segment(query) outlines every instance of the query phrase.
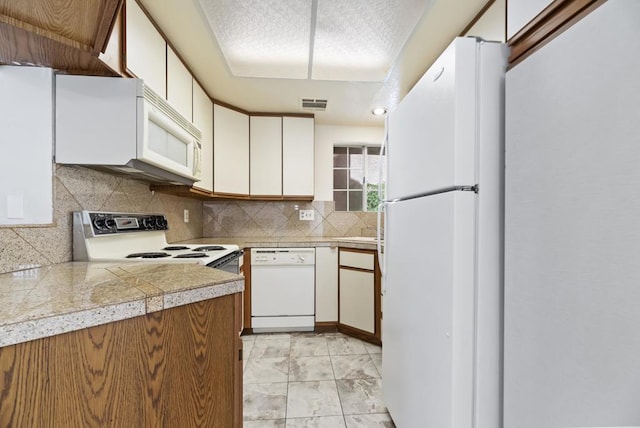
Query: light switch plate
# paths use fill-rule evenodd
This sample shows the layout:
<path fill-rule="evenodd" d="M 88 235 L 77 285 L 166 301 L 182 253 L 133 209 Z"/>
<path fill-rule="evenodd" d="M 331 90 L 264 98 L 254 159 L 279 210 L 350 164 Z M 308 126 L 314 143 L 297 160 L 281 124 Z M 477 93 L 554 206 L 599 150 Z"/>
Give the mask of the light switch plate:
<path fill-rule="evenodd" d="M 299 220 L 308 221 L 313 221 L 315 217 L 315 211 L 313 210 L 299 210 Z"/>
<path fill-rule="evenodd" d="M 184 213 L 183 218 L 184 216 L 184 222 L 187 223 L 189 222 L 189 210 L 185 209 L 184 208 Z"/>

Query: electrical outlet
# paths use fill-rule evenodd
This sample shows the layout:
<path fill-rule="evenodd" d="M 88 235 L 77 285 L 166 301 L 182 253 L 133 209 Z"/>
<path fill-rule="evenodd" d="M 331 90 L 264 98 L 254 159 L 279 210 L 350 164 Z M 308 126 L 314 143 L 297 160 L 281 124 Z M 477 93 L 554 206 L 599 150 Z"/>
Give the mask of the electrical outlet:
<path fill-rule="evenodd" d="M 185 223 L 189 223 L 189 210 L 185 209 L 184 210 L 184 221 Z"/>
<path fill-rule="evenodd" d="M 299 220 L 308 221 L 313 221 L 315 217 L 315 211 L 313 210 L 299 210 Z"/>

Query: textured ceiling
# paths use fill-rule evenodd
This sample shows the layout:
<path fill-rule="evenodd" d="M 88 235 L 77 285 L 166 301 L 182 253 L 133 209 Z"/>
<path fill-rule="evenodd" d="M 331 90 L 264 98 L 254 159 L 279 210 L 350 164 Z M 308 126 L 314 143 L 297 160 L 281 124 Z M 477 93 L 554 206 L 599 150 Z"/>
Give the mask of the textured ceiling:
<path fill-rule="evenodd" d="M 376 82 L 383 82 L 394 61 L 429 4 L 429 0 L 198 0 L 213 31 L 232 74 L 238 77 L 253 77 Z"/>
<path fill-rule="evenodd" d="M 202 86 L 211 97 L 249 111 L 256 112 L 300 113 L 300 98 L 320 98 L 329 99 L 326 111 L 315 113 L 316 123 L 334 125 L 383 126 L 384 118 L 370 115 L 371 108 L 382 105 L 392 110 L 455 36 L 459 34 L 490 0 L 431 0 L 430 4 L 392 65 L 384 82 L 372 82 L 337 80 L 287 79 L 277 72 L 274 78 L 238 77 L 233 75 L 199 0 L 139 0 L 158 25 Z M 494 17 L 485 23 L 504 35 L 504 0 L 495 0 Z M 361 0 L 334 0 L 339 3 L 359 3 Z M 277 0 L 262 0 L 256 2 L 265 5 Z M 492 35 L 486 35 L 491 40 L 498 40 Z M 300 0 L 299 3 L 308 3 L 308 0 Z M 398 0 L 398 4 L 404 4 L 404 0 Z"/>

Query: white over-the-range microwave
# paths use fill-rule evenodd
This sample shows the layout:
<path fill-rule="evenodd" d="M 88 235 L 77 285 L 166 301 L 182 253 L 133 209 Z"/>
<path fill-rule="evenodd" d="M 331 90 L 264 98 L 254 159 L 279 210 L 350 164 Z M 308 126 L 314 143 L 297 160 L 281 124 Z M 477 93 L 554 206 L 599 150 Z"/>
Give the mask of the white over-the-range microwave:
<path fill-rule="evenodd" d="M 57 75 L 55 85 L 55 162 L 62 164 L 74 164 L 107 169 L 132 176 L 149 182 L 191 185 L 201 179 L 201 131 L 165 100 L 151 90 L 139 79 L 99 77 L 93 76 Z"/>

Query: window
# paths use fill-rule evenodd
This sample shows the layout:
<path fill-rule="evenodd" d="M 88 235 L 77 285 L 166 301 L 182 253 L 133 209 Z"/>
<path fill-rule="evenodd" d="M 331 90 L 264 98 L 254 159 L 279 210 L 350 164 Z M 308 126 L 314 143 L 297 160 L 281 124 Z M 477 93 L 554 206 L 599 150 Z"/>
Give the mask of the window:
<path fill-rule="evenodd" d="M 333 183 L 335 207 L 335 211 L 376 211 L 379 202 L 378 197 L 378 187 L 385 184 L 379 182 L 379 171 L 382 166 L 383 178 L 386 174 L 386 162 L 380 163 L 380 146 L 334 146 Z"/>

